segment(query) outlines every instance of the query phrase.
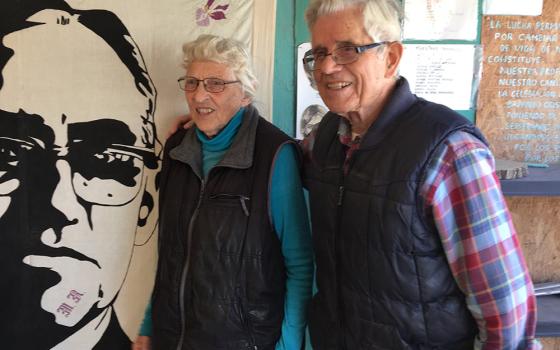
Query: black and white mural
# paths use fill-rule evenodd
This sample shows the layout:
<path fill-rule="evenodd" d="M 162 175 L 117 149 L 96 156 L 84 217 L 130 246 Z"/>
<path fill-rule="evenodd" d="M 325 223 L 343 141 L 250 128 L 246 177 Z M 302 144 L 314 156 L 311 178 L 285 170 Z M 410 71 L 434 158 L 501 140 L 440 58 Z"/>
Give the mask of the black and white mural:
<path fill-rule="evenodd" d="M 1 329 L 10 349 L 53 349 L 124 348 L 131 345 L 129 338 L 123 331 L 113 309 L 113 304 L 126 277 L 135 243 L 145 242 L 153 234 L 155 227 L 156 176 L 159 165 L 159 147 L 154 120 L 156 92 L 138 47 L 121 21 L 112 12 L 100 10 L 75 10 L 62 2 L 41 1 L 37 6 L 21 7 L 8 18 L 2 18 L 2 43 L 0 49 L 0 264 L 3 270 L 0 292 L 2 325 Z"/>
<path fill-rule="evenodd" d="M 270 0 L 258 5 L 252 1 L 172 0 L 164 2 L 148 0 L 1 0 L 0 5 L 0 267 L 0 326 L 1 350 L 44 350 L 129 349 L 142 319 L 155 274 L 157 242 L 157 181 L 163 137 L 172 119 L 186 112 L 186 103 L 175 82 L 184 72 L 181 66 L 181 44 L 207 32 L 221 35 L 236 33 L 236 38 L 247 43 L 261 67 L 272 61 L 272 51 L 266 56 L 274 37 L 273 28 L 256 39 L 252 34 L 258 27 L 257 20 L 270 27 Z M 261 78 L 263 91 L 271 90 L 271 72 Z M 271 108 L 266 96 L 257 101 L 264 113 Z M 259 6 L 267 15 L 256 15 Z"/>

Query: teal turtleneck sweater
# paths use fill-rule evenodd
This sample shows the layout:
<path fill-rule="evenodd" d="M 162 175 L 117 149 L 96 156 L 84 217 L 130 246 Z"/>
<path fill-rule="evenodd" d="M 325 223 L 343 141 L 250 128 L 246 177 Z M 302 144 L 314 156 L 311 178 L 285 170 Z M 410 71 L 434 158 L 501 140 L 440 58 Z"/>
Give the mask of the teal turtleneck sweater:
<path fill-rule="evenodd" d="M 281 147 L 274 165 L 270 189 L 271 207 L 271 215 L 274 227 L 280 241 L 287 275 L 284 314 L 281 337 L 276 346 L 276 350 L 300 350 L 305 330 L 307 305 L 311 297 L 311 291 L 313 271 L 313 260 L 310 231 L 306 205 L 297 160 L 297 153 L 294 144 L 286 144 Z M 202 147 L 202 163 L 204 178 L 208 175 L 209 171 L 220 161 L 231 145 L 243 119 L 244 110 L 243 107 L 215 137 L 209 138 L 202 132 L 196 128 L 197 137 Z M 140 335 L 151 335 L 151 304 L 147 306 L 145 318 L 140 331 Z"/>
<path fill-rule="evenodd" d="M 204 178 L 206 178 L 211 168 L 213 168 L 223 157 L 233 142 L 233 140 L 243 120 L 244 108 L 241 108 L 229 122 L 218 134 L 211 138 L 209 138 L 201 131 L 195 127 L 197 137 L 202 147 L 202 167 Z"/>

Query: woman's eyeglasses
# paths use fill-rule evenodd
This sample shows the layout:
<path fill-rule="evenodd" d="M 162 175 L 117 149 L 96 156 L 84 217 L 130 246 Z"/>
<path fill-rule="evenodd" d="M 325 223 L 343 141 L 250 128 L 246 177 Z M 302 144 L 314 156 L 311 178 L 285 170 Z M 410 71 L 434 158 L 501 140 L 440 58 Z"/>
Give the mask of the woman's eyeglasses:
<path fill-rule="evenodd" d="M 200 82 L 202 82 L 204 87 L 207 92 L 214 93 L 218 93 L 224 91 L 226 85 L 234 83 L 239 83 L 239 80 L 230 81 L 226 81 L 218 78 L 211 78 L 199 79 L 192 77 L 182 77 L 178 79 L 179 87 L 183 90 L 188 92 L 192 92 L 196 90 Z"/>

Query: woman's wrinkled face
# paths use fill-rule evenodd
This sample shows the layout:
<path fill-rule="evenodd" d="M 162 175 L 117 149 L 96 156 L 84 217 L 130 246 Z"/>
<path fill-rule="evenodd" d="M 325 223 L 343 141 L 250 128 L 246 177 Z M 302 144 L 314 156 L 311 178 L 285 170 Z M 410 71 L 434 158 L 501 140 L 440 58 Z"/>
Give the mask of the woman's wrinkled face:
<path fill-rule="evenodd" d="M 215 136 L 220 130 L 226 126 L 240 108 L 246 106 L 251 102 L 250 98 L 245 95 L 241 83 L 237 82 L 224 85 L 224 90 L 220 92 L 208 92 L 205 88 L 203 82 L 199 82 L 198 87 L 193 91 L 185 91 L 187 101 L 192 119 L 199 130 L 209 137 Z M 235 75 L 232 69 L 225 64 L 212 61 L 194 61 L 187 66 L 186 75 L 189 78 L 194 78 L 200 80 L 211 78 L 218 79 L 229 82 L 238 80 Z"/>

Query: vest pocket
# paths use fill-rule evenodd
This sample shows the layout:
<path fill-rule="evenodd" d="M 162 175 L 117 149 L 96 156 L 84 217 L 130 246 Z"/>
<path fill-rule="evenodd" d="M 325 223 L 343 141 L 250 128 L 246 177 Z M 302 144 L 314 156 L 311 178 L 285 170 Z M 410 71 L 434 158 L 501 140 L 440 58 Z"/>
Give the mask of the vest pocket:
<path fill-rule="evenodd" d="M 208 256 L 208 252 L 218 252 L 226 259 L 217 263 L 239 263 L 235 260 L 240 256 L 245 255 L 244 250 L 245 237 L 249 222 L 251 209 L 249 196 L 242 194 L 218 193 L 213 193 L 203 200 L 193 232 L 192 247 L 191 252 L 200 252 L 201 255 Z M 216 268 L 217 272 L 222 268 Z"/>
<path fill-rule="evenodd" d="M 249 205 L 250 197 L 245 195 L 239 194 L 218 193 L 220 194 L 213 194 L 209 196 L 210 200 L 214 202 L 218 205 L 232 206 L 234 207 L 238 205 L 246 216 L 249 217 Z"/>

